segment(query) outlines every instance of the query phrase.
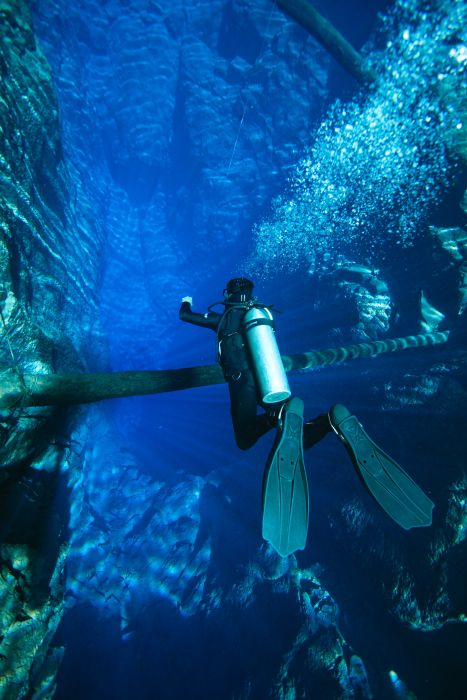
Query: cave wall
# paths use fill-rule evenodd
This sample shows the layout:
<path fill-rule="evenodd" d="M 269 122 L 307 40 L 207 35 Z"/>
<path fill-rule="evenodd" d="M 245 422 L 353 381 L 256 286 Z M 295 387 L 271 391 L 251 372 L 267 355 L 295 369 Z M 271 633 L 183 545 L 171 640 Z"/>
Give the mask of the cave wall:
<path fill-rule="evenodd" d="M 130 3 L 89 1 L 84 8 L 58 0 L 33 0 L 35 27 L 52 66 L 63 115 L 64 150 L 84 179 L 106 188 L 106 198 L 92 197 L 101 211 L 95 213 L 106 225 L 108 245 L 100 309 L 109 332 L 114 369 L 134 369 L 164 361 L 180 299 L 189 289 L 198 300 L 209 276 L 213 293 L 218 295 L 247 249 L 252 225 L 288 177 L 290 167 L 308 141 L 327 94 L 330 58 L 315 40 L 269 2 L 214 0 L 207 5 L 179 0 L 160 3 L 140 0 Z"/>
<path fill-rule="evenodd" d="M 12 368 L 20 373 L 82 371 L 93 364 L 93 349 L 101 343 L 96 324 L 95 289 L 99 279 L 98 259 L 103 236 L 82 209 L 77 217 L 77 205 L 81 195 L 74 184 L 72 170 L 63 163 L 60 135 L 60 119 L 49 66 L 34 37 L 29 4 L 20 0 L 4 0 L 0 8 L 0 373 Z M 66 478 L 78 457 L 71 450 L 66 425 L 72 416 L 47 408 L 26 409 L 14 404 L 0 413 L 0 698 L 50 697 L 62 650 L 51 647 L 51 640 L 63 612 L 63 570 L 67 549 L 68 502 L 66 496 Z"/>

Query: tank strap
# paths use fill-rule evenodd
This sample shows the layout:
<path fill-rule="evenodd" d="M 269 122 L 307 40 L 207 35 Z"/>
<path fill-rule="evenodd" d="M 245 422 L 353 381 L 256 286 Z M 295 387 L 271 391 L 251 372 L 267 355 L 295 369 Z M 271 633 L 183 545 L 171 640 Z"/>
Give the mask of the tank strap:
<path fill-rule="evenodd" d="M 244 327 L 247 332 L 254 327 L 263 325 L 271 327 L 275 331 L 276 327 L 275 326 L 275 322 L 271 319 L 267 319 L 264 318 L 260 319 L 253 319 L 244 323 Z"/>
<path fill-rule="evenodd" d="M 225 337 L 230 337 L 238 333 L 238 331 L 234 331 L 233 333 L 228 333 L 221 337 L 221 333 L 223 325 L 225 325 L 225 320 L 231 311 L 232 312 L 234 309 L 233 305 L 225 310 L 220 319 L 217 329 L 216 335 L 217 345 L 217 349 L 216 358 L 218 363 L 221 364 L 222 352 L 222 342 Z"/>
<path fill-rule="evenodd" d="M 222 315 L 217 328 L 217 360 L 220 364 L 222 353 L 222 342 L 223 338 L 220 337 L 222 328 L 229 313 L 236 308 L 243 308 L 244 310 L 243 318 L 248 311 L 253 308 L 259 308 L 265 311 L 269 318 L 257 319 L 244 323 L 244 330 L 246 332 L 256 326 L 263 325 L 269 326 L 275 331 L 276 329 L 274 320 L 270 309 L 265 305 L 258 303 L 256 300 L 252 303 L 249 302 L 245 304 L 241 303 L 232 303 L 226 302 L 225 305 L 227 307 Z M 227 335 L 230 336 L 237 333 L 241 336 L 243 335 L 241 331 L 236 331 L 233 333 Z"/>

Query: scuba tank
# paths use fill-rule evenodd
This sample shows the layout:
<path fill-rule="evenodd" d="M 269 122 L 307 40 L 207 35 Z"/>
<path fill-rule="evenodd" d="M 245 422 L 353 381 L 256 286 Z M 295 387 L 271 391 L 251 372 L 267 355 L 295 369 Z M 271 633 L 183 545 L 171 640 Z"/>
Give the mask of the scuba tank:
<path fill-rule="evenodd" d="M 247 310 L 243 317 L 243 328 L 253 364 L 257 385 L 264 404 L 275 404 L 286 400 L 291 396 L 291 392 L 280 354 L 275 336 L 273 318 L 271 312 L 265 307 L 254 306 Z"/>

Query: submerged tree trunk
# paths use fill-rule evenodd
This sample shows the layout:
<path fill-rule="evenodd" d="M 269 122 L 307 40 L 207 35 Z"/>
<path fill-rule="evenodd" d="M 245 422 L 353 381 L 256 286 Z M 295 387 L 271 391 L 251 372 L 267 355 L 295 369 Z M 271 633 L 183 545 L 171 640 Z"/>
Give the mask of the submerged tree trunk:
<path fill-rule="evenodd" d="M 221 383 L 225 382 L 221 368 L 217 364 L 187 368 L 150 371 L 136 371 L 94 374 L 70 375 L 21 375 L 14 369 L 5 370 L 0 376 L 0 409 L 33 406 L 56 405 L 60 404 L 73 405 L 136 395 L 144 395 L 176 391 Z M 286 371 L 305 370 L 336 364 L 359 358 L 370 358 L 385 353 L 443 343 L 448 340 L 449 331 L 420 334 L 414 336 L 364 343 L 303 353 L 289 356 L 281 356 Z"/>
<path fill-rule="evenodd" d="M 359 82 L 367 85 L 376 82 L 376 74 L 367 66 L 365 61 L 362 57 L 329 21 L 322 16 L 307 0 L 276 0 L 278 6 L 319 41 L 339 63 L 346 70 Z"/>

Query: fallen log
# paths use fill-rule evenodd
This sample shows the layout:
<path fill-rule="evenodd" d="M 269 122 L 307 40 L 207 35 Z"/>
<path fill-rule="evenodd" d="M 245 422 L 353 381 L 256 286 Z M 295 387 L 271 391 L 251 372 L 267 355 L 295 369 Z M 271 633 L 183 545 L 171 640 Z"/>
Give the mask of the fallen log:
<path fill-rule="evenodd" d="M 363 58 L 329 21 L 322 16 L 307 0 L 276 0 L 277 5 L 321 43 L 338 62 L 346 70 L 360 83 L 368 85 L 376 82 L 377 76 L 368 66 Z"/>
<path fill-rule="evenodd" d="M 223 383 L 225 380 L 221 369 L 217 364 L 178 369 L 68 375 L 45 374 L 29 375 L 22 375 L 15 369 L 4 370 L 0 375 L 0 409 L 11 409 L 21 407 L 57 405 L 74 405 L 94 402 L 107 399 L 170 392 Z M 308 370 L 341 363 L 358 358 L 371 358 L 381 354 L 443 343 L 448 340 L 449 331 L 429 333 L 308 352 L 282 357 L 286 371 Z"/>

